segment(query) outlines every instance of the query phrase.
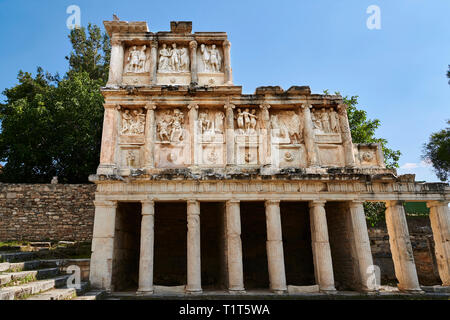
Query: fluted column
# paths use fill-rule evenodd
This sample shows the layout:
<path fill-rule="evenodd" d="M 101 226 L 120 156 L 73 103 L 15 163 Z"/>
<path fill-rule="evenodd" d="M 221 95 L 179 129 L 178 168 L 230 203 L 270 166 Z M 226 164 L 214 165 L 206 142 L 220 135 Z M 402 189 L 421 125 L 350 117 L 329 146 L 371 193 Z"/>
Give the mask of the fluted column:
<path fill-rule="evenodd" d="M 191 71 L 191 85 L 198 85 L 198 76 L 197 57 L 197 47 L 198 45 L 196 41 L 192 41 L 189 43 L 190 49 Z"/>
<path fill-rule="evenodd" d="M 304 117 L 304 136 L 305 146 L 307 154 L 308 164 L 310 166 L 318 166 L 319 164 L 318 156 L 317 147 L 315 143 L 315 135 L 311 117 L 311 113 L 310 109 L 313 107 L 310 105 L 302 105 L 303 113 Z"/>
<path fill-rule="evenodd" d="M 139 287 L 138 292 L 141 293 L 149 294 L 153 293 L 153 281 L 154 259 L 154 201 L 144 201 L 142 204 L 142 212 L 141 233 L 140 254 L 139 277 Z"/>
<path fill-rule="evenodd" d="M 450 286 L 450 215 L 447 201 L 431 201 L 426 204 L 430 209 L 430 219 L 433 232 L 433 236 L 435 244 L 435 252 L 439 273 L 443 286 Z"/>
<path fill-rule="evenodd" d="M 124 64 L 124 47 L 123 42 L 119 40 L 113 35 L 111 42 L 111 53 L 110 64 L 108 84 L 106 85 L 119 85 L 122 83 L 122 79 Z"/>
<path fill-rule="evenodd" d="M 343 141 L 343 145 L 345 157 L 345 167 L 355 167 L 355 159 L 354 155 L 352 139 L 348 119 L 347 109 L 347 105 L 342 104 L 337 107 L 338 111 L 341 133 Z"/>
<path fill-rule="evenodd" d="M 226 111 L 226 142 L 227 162 L 227 166 L 230 166 L 235 165 L 235 154 L 234 150 L 235 146 L 234 139 L 234 113 L 233 109 L 236 107 L 228 102 L 224 107 Z"/>
<path fill-rule="evenodd" d="M 115 159 L 115 154 L 117 135 L 118 130 L 117 126 L 119 115 L 118 108 L 119 110 L 120 106 L 109 104 L 105 104 L 104 107 L 105 108 L 103 126 L 100 159 L 100 164 L 97 171 L 97 174 L 101 174 L 110 175 L 114 174 L 114 169 L 116 168 Z"/>
<path fill-rule="evenodd" d="M 282 232 L 280 212 L 280 201 L 269 200 L 265 202 L 267 231 L 267 251 L 270 286 L 271 290 L 277 293 L 282 293 L 287 290 L 286 281 L 284 257 L 282 237 Z"/>
<path fill-rule="evenodd" d="M 189 293 L 202 293 L 201 280 L 201 252 L 200 217 L 200 203 L 195 200 L 189 200 L 187 203 L 187 216 L 188 224 L 187 247 L 187 284 L 186 291 Z"/>
<path fill-rule="evenodd" d="M 394 265 L 395 272 L 398 282 L 399 280 L 398 288 L 403 291 L 421 291 L 419 283 L 411 244 L 409 234 L 406 217 L 402 201 L 386 201 L 386 221 L 389 237 L 390 247 Z"/>
<path fill-rule="evenodd" d="M 228 287 L 229 291 L 234 293 L 244 292 L 243 267 L 242 252 L 241 231 L 240 202 L 237 200 L 230 200 L 226 202 L 226 229 L 227 253 L 228 275 Z"/>
<path fill-rule="evenodd" d="M 95 201 L 95 210 L 94 227 L 92 245 L 92 253 L 90 267 L 90 282 L 92 287 L 96 289 L 100 289 L 108 291 L 112 291 L 112 275 L 114 252 L 115 221 L 116 217 L 117 202 L 109 201 Z"/>
<path fill-rule="evenodd" d="M 151 44 L 151 70 L 150 74 L 151 78 L 151 83 L 152 85 L 156 85 L 157 83 L 157 73 L 158 63 L 157 59 L 158 53 L 158 41 L 154 40 Z"/>
<path fill-rule="evenodd" d="M 376 290 L 369 281 L 371 276 L 368 272 L 370 267 L 373 266 L 373 261 L 367 227 L 363 204 L 363 201 L 353 201 L 349 203 L 351 227 L 352 229 L 354 251 L 355 251 L 359 274 L 360 289 L 367 292 Z"/>
<path fill-rule="evenodd" d="M 155 127 L 155 111 L 157 105 L 153 104 L 146 105 L 147 112 L 146 116 L 145 135 L 145 149 L 144 147 L 145 154 L 145 168 L 150 169 L 154 168 L 154 144 L 156 140 L 155 133 L 156 132 Z"/>
<path fill-rule="evenodd" d="M 231 64 L 231 53 L 230 51 L 231 47 L 231 43 L 227 40 L 226 39 L 223 43 L 224 55 L 224 62 L 225 84 L 230 85 L 234 84 L 233 83 L 232 71 Z"/>
<path fill-rule="evenodd" d="M 331 251 L 329 239 L 325 207 L 325 201 L 310 201 L 310 219 L 312 243 L 313 254 L 315 270 L 316 281 L 319 286 L 320 291 L 327 292 L 331 291 L 332 292 L 336 290 L 335 287 Z"/>

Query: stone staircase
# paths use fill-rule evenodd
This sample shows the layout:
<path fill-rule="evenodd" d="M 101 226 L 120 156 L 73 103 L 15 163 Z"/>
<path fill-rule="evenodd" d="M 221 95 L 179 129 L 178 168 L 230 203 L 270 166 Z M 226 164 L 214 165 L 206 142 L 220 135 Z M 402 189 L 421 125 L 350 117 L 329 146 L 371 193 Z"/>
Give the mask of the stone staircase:
<path fill-rule="evenodd" d="M 99 300 L 104 296 L 104 292 L 100 291 L 90 291 L 89 282 L 81 282 L 79 289 L 68 287 L 67 284 L 70 274 L 64 273 L 67 266 L 67 260 L 63 259 L 45 260 L 36 259 L 37 255 L 36 252 L 0 252 L 0 300 Z"/>

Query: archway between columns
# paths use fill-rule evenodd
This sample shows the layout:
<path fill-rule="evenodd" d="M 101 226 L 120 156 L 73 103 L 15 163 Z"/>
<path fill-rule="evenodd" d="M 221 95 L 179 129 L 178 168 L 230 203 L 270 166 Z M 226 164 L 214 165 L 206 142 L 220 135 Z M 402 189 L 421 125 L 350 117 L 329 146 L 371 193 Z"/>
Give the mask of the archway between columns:
<path fill-rule="evenodd" d="M 140 254 L 141 211 L 142 210 L 141 203 L 119 203 L 117 209 L 115 224 L 114 253 L 113 258 L 112 283 L 112 290 L 116 292 L 132 291 L 136 291 L 138 287 L 139 264 Z"/>
<path fill-rule="evenodd" d="M 310 286 L 316 284 L 314 269 L 313 257 L 311 241 L 311 231 L 308 202 L 281 202 L 280 209 L 282 227 L 286 280 L 288 285 L 299 286 Z"/>
<path fill-rule="evenodd" d="M 259 289 L 270 289 L 268 266 L 266 243 L 267 240 L 265 206 L 264 202 L 241 202 L 240 207 L 241 217 L 243 260 L 244 285 L 246 290 Z"/>
<path fill-rule="evenodd" d="M 157 286 L 184 286 L 187 282 L 187 206 L 185 202 L 176 202 L 172 203 L 155 203 L 155 221 L 154 234 L 155 238 L 154 245 L 154 284 Z"/>

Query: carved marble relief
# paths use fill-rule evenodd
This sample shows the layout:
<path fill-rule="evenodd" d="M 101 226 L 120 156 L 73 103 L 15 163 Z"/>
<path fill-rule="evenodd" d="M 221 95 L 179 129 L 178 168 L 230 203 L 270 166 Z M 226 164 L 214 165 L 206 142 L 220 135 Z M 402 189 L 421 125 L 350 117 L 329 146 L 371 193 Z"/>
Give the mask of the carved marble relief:
<path fill-rule="evenodd" d="M 179 143 L 184 141 L 185 135 L 184 125 L 185 119 L 184 113 L 179 110 L 181 109 L 175 109 L 172 111 L 167 111 L 163 114 L 158 117 L 156 129 L 157 131 L 157 137 L 158 141 L 168 144 L 173 143 Z"/>
<path fill-rule="evenodd" d="M 225 160 L 224 143 L 225 143 L 224 132 L 225 134 L 224 127 L 225 115 L 221 110 L 215 109 L 200 109 L 198 113 L 197 124 L 197 133 L 198 139 L 195 140 L 198 142 L 197 149 L 200 153 L 197 159 L 199 165 L 210 165 L 215 166 L 224 164 Z"/>
<path fill-rule="evenodd" d="M 125 59 L 126 57 L 124 72 L 127 73 L 136 73 L 136 74 L 149 72 L 150 68 L 149 55 L 146 44 L 140 47 L 136 46 L 130 47 L 127 53 Z"/>
<path fill-rule="evenodd" d="M 183 47 L 179 48 L 176 43 L 173 43 L 170 49 L 169 47 L 168 49 L 167 44 L 162 44 L 162 48 L 159 52 L 159 56 L 158 71 L 162 73 L 173 73 L 190 72 L 190 64 L 189 51 L 187 47 Z"/>
<path fill-rule="evenodd" d="M 242 135 L 246 135 L 248 136 L 257 134 L 257 126 L 259 117 L 256 114 L 256 109 L 252 109 L 251 112 L 249 108 L 244 109 L 238 108 L 237 113 L 235 117 L 237 124 L 237 134 Z"/>
<path fill-rule="evenodd" d="M 280 143 L 298 144 L 303 143 L 303 134 L 301 128 L 301 123 L 299 118 L 295 111 L 284 111 L 274 114 L 272 114 L 270 118 L 270 124 L 272 137 L 275 138 L 274 141 Z"/>
<path fill-rule="evenodd" d="M 144 134 L 145 130 L 146 115 L 142 109 L 132 109 L 134 110 L 126 109 L 122 109 L 121 116 L 122 121 L 121 122 L 121 128 L 120 135 L 140 135 Z"/>
<path fill-rule="evenodd" d="M 326 108 L 322 108 L 320 109 L 316 109 L 312 110 L 311 114 L 312 122 L 313 120 L 314 129 L 317 134 L 337 134 L 340 132 L 339 119 L 337 114 L 334 110 Z"/>
<path fill-rule="evenodd" d="M 214 45 L 209 46 L 205 44 L 201 44 L 199 50 L 199 72 L 204 73 L 217 73 L 222 72 L 222 63 L 223 59 L 220 50 Z"/>

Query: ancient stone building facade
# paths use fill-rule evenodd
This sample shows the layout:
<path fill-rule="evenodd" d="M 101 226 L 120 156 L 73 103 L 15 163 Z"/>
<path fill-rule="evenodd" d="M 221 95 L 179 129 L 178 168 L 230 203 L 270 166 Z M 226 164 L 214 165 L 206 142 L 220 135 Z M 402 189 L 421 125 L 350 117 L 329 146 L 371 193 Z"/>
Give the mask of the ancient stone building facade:
<path fill-rule="evenodd" d="M 242 87 L 233 84 L 229 42 L 225 32 L 192 32 L 191 22 L 171 22 L 171 32 L 150 32 L 145 22 L 109 21 L 104 24 L 111 37 L 112 49 L 109 82 L 102 91 L 105 98 L 105 111 L 100 165 L 96 174 L 89 178 L 97 184 L 92 261 L 90 279 L 93 286 L 112 291 L 135 291 L 149 295 L 157 288 L 182 287 L 188 293 L 200 293 L 207 290 L 225 290 L 236 294 L 255 289 L 265 289 L 282 294 L 317 288 L 322 292 L 335 292 L 336 287 L 362 291 L 374 291 L 370 277 L 373 263 L 363 207 L 364 201 L 385 201 L 387 206 L 386 218 L 398 287 L 409 292 L 421 292 L 418 279 L 402 201 L 427 201 L 430 207 L 440 277 L 444 285 L 450 285 L 450 220 L 448 211 L 449 189 L 447 185 L 416 183 L 413 176 L 397 176 L 395 170 L 385 168 L 381 147 L 377 144 L 353 145 L 345 105 L 341 96 L 312 94 L 309 88 L 295 86 L 286 91 L 278 87 L 259 87 L 254 94 L 242 94 Z"/>

